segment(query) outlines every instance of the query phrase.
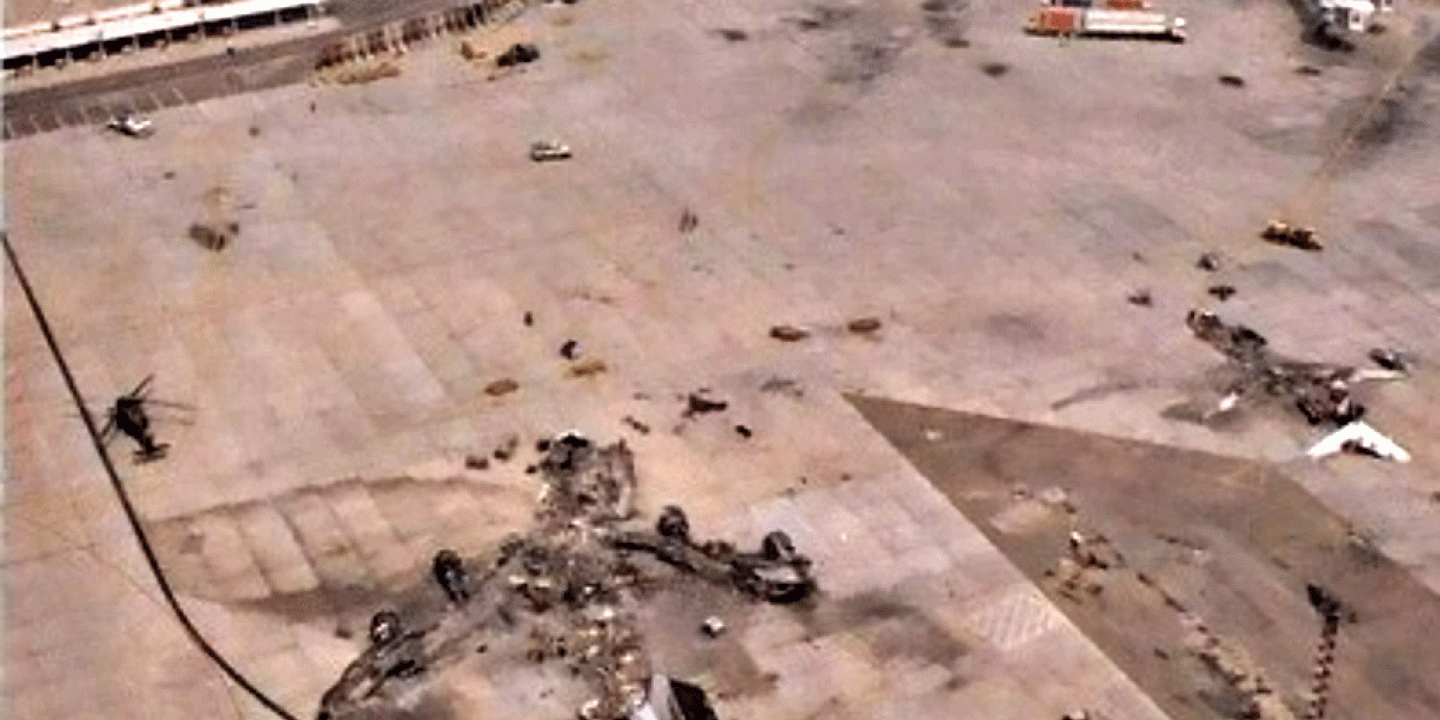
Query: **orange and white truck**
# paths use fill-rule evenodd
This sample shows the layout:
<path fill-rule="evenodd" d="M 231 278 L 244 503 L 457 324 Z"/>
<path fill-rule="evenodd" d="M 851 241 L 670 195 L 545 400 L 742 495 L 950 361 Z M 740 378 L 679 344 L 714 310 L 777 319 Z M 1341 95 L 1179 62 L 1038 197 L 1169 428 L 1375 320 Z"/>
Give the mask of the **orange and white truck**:
<path fill-rule="evenodd" d="M 1025 30 L 1031 34 L 1055 36 L 1098 36 L 1158 38 L 1182 43 L 1186 36 L 1184 18 L 1165 13 L 1141 10 L 1118 10 L 1057 6 L 1045 6 L 1029 18 Z"/>

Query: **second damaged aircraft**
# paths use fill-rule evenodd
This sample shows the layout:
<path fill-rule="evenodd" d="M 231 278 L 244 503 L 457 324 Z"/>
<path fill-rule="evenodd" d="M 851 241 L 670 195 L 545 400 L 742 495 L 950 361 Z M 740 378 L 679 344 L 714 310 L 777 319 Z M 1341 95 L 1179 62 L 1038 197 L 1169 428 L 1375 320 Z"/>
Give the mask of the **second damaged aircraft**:
<path fill-rule="evenodd" d="M 1359 382 L 1402 379 L 1408 377 L 1406 364 L 1397 352 L 1386 350 L 1373 350 L 1369 356 L 1381 368 L 1365 369 L 1346 365 L 1292 360 L 1274 353 L 1263 336 L 1244 325 L 1224 323 L 1214 312 L 1194 308 L 1187 314 L 1186 323 L 1193 334 L 1225 356 L 1240 372 L 1239 378 L 1229 384 L 1215 408 L 1204 414 L 1204 420 L 1233 409 L 1242 398 L 1253 395 L 1256 388 L 1291 401 L 1312 425 L 1328 424 L 1339 429 L 1316 445 L 1308 455 L 1319 458 L 1337 451 L 1362 452 L 1372 448 L 1370 454 L 1403 462 L 1409 458 L 1404 450 L 1361 421 L 1366 409 L 1353 396 L 1352 387 Z"/>

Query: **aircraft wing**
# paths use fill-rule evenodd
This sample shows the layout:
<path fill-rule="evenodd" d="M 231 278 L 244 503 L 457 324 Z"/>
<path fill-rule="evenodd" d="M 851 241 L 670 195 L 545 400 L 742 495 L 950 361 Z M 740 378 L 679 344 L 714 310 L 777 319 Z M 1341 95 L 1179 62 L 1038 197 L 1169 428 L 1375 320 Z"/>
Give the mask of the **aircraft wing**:
<path fill-rule="evenodd" d="M 1313 459 L 1319 459 L 1329 455 L 1346 451 L 1347 445 L 1352 443 L 1381 457 L 1403 463 L 1410 461 L 1410 454 L 1396 443 L 1361 420 L 1346 425 L 1322 439 L 1307 451 L 1307 455 Z"/>

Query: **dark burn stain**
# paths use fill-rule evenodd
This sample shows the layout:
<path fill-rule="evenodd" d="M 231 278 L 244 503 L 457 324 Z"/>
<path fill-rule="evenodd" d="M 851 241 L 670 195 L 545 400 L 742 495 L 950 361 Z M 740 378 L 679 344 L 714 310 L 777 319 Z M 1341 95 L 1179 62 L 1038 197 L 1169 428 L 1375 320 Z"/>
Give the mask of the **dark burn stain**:
<path fill-rule="evenodd" d="M 798 615 L 807 632 L 807 639 L 813 639 L 843 632 L 864 640 L 871 653 L 880 661 L 903 657 L 915 658 L 944 667 L 951 667 L 962 657 L 970 652 L 970 647 L 958 639 L 919 608 L 896 598 L 886 591 L 871 591 L 839 600 L 818 602 L 815 607 Z"/>
<path fill-rule="evenodd" d="M 1010 345 L 1031 345 L 1041 343 L 1046 338 L 1038 318 L 1033 315 L 1001 312 L 987 316 L 982 323 L 985 333 Z"/>

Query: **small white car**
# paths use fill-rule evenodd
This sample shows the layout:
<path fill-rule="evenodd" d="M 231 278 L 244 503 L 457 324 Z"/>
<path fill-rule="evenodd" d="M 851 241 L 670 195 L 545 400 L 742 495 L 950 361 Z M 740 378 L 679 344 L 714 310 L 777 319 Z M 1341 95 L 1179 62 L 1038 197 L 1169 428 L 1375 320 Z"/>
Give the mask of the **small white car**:
<path fill-rule="evenodd" d="M 151 120 L 142 116 L 130 114 L 123 114 L 114 118 L 107 123 L 106 127 L 122 134 L 133 137 L 147 137 L 154 133 L 154 129 Z"/>
<path fill-rule="evenodd" d="M 571 157 L 571 149 L 566 145 L 553 141 L 536 141 L 531 144 L 529 154 L 532 161 L 539 162 L 568 159 Z"/>

